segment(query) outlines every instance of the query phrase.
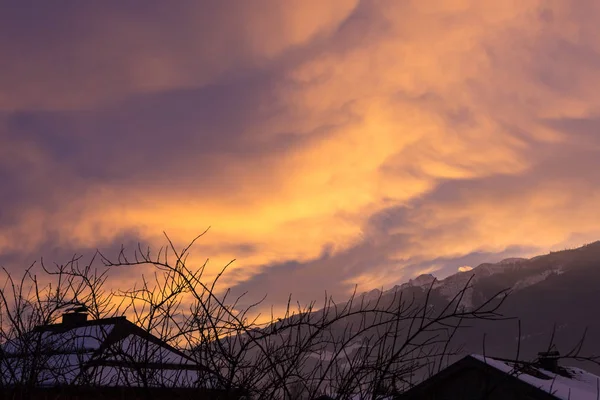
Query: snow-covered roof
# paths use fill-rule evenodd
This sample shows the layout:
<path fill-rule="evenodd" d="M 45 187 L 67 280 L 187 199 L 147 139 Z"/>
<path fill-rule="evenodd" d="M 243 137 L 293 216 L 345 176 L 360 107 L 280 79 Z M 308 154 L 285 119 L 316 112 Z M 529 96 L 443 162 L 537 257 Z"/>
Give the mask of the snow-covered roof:
<path fill-rule="evenodd" d="M 68 384 L 88 384 L 107 386 L 165 386 L 174 387 L 207 386 L 206 378 L 202 379 L 203 385 L 198 385 L 204 369 L 191 358 L 128 321 L 124 317 L 87 321 L 74 325 L 60 324 L 41 326 L 26 334 L 3 344 L 1 348 L 0 367 L 0 386 L 20 383 L 33 376 L 36 386 L 52 386 Z"/>
<path fill-rule="evenodd" d="M 562 373 L 555 373 L 529 364 L 524 369 L 522 363 L 514 363 L 495 359 L 472 353 L 472 357 L 500 371 L 509 374 L 530 385 L 540 389 L 560 399 L 595 400 L 599 399 L 600 377 L 579 368 L 573 367 L 561 367 Z"/>

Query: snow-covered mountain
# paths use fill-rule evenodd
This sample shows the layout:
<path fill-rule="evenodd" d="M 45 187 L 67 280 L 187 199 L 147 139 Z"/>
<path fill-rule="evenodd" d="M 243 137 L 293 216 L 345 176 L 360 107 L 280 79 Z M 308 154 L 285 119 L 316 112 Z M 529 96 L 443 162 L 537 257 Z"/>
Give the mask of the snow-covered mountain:
<path fill-rule="evenodd" d="M 411 288 L 420 288 L 424 290 L 431 288 L 449 301 L 468 285 L 470 285 L 462 301 L 464 305 L 468 307 L 477 304 L 477 299 L 482 297 L 480 292 L 490 285 L 498 290 L 510 288 L 513 293 L 543 282 L 549 278 L 560 275 L 577 267 L 587 260 L 600 262 L 600 240 L 576 249 L 550 253 L 546 255 L 537 256 L 530 259 L 524 258 L 508 258 L 496 263 L 484 263 L 471 270 L 463 272 L 458 272 L 439 281 L 433 274 L 423 274 L 391 289 L 383 292 L 376 290 L 363 294 L 365 299 L 375 300 L 380 296 L 392 295 L 397 292 Z"/>
<path fill-rule="evenodd" d="M 481 353 L 485 334 L 486 352 L 501 357 L 513 357 L 519 342 L 522 357 L 533 357 L 549 343 L 554 329 L 554 342 L 562 352 L 567 353 L 576 346 L 585 332 L 587 339 L 582 351 L 588 354 L 600 354 L 600 321 L 595 306 L 600 303 L 600 241 L 575 249 L 553 252 L 528 259 L 520 258 L 509 258 L 496 263 L 484 263 L 469 271 L 460 272 L 438 281 L 430 274 L 419 276 L 384 292 L 374 291 L 368 295 L 375 301 L 380 295 L 379 304 L 387 304 L 402 291 L 416 297 L 418 301 L 424 300 L 426 291 L 432 288 L 429 298 L 430 304 L 442 304 L 450 300 L 469 283 L 469 288 L 461 300 L 465 307 L 476 307 L 502 290 L 509 289 L 509 295 L 499 311 L 511 320 L 489 323 L 476 320 L 469 329 L 461 331 L 456 340 L 465 344 L 468 351 Z M 590 366 L 591 370 L 600 372 L 600 367 Z M 520 320 L 520 333 L 517 324 Z"/>
<path fill-rule="evenodd" d="M 495 263 L 484 263 L 469 271 L 460 272 L 438 281 L 430 274 L 424 274 L 384 292 L 376 289 L 357 296 L 361 301 L 353 301 L 351 308 L 369 307 L 384 308 L 398 301 L 399 292 L 418 303 L 427 300 L 432 310 L 442 309 L 468 284 L 469 288 L 461 300 L 464 307 L 476 307 L 505 289 L 510 289 L 510 293 L 498 311 L 508 319 L 501 321 L 469 320 L 467 328 L 461 329 L 452 340 L 455 345 L 462 346 L 465 353 L 485 353 L 495 357 L 514 358 L 518 347 L 521 359 L 533 359 L 539 351 L 545 350 L 551 338 L 561 353 L 567 353 L 576 346 L 585 332 L 587 339 L 582 351 L 586 354 L 600 355 L 600 319 L 595 308 L 600 302 L 600 242 L 595 242 L 577 249 L 554 252 L 529 259 L 511 258 Z M 370 317 L 362 315 L 357 319 L 349 319 L 345 325 L 341 322 L 331 326 L 331 335 L 341 337 L 348 332 L 348 326 Z M 315 363 L 330 358 L 330 347 L 316 351 L 311 358 Z M 351 351 L 360 348 L 360 338 L 355 338 L 350 344 Z M 600 366 L 586 366 L 591 372 L 600 373 Z M 326 313 L 324 309 L 315 313 Z M 430 287 L 432 292 L 425 296 Z"/>

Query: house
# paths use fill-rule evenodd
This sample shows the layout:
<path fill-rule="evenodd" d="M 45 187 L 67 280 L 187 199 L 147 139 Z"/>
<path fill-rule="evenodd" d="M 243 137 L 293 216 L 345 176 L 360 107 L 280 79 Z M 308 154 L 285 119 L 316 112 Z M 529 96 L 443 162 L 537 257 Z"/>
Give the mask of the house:
<path fill-rule="evenodd" d="M 539 361 L 534 363 L 512 361 L 487 357 L 480 355 L 469 355 L 448 367 L 400 395 L 399 399 L 405 400 L 412 399 L 505 399 L 550 400 L 562 399 L 583 400 L 595 400 L 600 398 L 600 377 L 578 368 L 570 367 L 562 367 L 558 365 L 559 352 L 540 353 Z"/>
<path fill-rule="evenodd" d="M 0 399 L 10 390 L 20 393 L 27 392 L 27 397 L 40 398 L 85 398 L 89 400 L 97 398 L 188 398 L 192 396 L 198 399 L 226 398 L 218 387 L 215 374 L 184 353 L 122 317 L 88 320 L 87 313 L 82 309 L 63 314 L 62 323 L 39 326 L 29 332 L 3 344 L 0 349 Z"/>

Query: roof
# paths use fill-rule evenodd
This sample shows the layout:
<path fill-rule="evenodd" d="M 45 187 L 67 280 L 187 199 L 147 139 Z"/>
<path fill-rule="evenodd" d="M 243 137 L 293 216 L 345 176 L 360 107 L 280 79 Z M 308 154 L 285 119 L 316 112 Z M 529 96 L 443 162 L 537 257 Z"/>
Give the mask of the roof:
<path fill-rule="evenodd" d="M 207 370 L 185 354 L 127 320 L 125 317 L 102 319 L 40 326 L 22 336 L 3 344 L 0 350 L 3 354 L 0 358 L 0 386 L 19 384 L 32 377 L 36 386 L 79 385 L 122 386 L 155 386 L 184 387 L 197 386 L 201 378 Z M 202 384 L 206 385 L 205 377 Z"/>
<path fill-rule="evenodd" d="M 561 367 L 558 373 L 547 371 L 532 363 L 508 361 L 474 354 L 469 355 L 449 366 L 430 378 L 420 383 L 404 393 L 400 398 L 418 398 L 420 393 L 424 393 L 441 381 L 454 377 L 469 368 L 477 368 L 482 369 L 487 373 L 504 376 L 507 383 L 511 383 L 524 392 L 535 394 L 536 398 L 543 399 L 560 399 L 597 400 L 599 395 L 600 377 L 579 368 L 571 367 Z"/>
<path fill-rule="evenodd" d="M 597 400 L 600 395 L 600 377 L 596 375 L 579 368 L 573 367 L 560 367 L 558 374 L 530 364 L 517 363 L 508 361 L 504 361 L 475 354 L 471 357 L 504 373 L 514 376 L 521 381 L 552 395 L 560 399 Z"/>

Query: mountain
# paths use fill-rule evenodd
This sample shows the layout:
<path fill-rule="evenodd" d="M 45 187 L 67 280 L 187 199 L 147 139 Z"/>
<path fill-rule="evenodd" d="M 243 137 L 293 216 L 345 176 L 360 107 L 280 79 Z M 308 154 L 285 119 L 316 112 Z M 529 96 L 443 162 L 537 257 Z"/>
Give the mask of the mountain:
<path fill-rule="evenodd" d="M 445 308 L 463 288 L 468 287 L 460 303 L 466 309 L 477 307 L 503 290 L 509 289 L 509 294 L 498 311 L 504 316 L 512 319 L 497 321 L 471 320 L 452 337 L 451 348 L 462 346 L 462 354 L 444 361 L 452 362 L 465 355 L 474 353 L 509 359 L 534 360 L 539 352 L 548 350 L 550 340 L 563 356 L 580 343 L 584 332 L 586 339 L 581 347 L 581 355 L 600 355 L 600 249 L 600 241 L 576 249 L 554 252 L 529 259 L 511 258 L 495 263 L 484 263 L 469 271 L 457 273 L 439 281 L 431 274 L 421 275 L 387 291 L 373 290 L 357 296 L 351 303 L 339 304 L 307 314 L 296 315 L 256 331 L 258 337 L 263 332 L 279 332 L 259 342 L 269 347 L 269 353 L 278 354 L 284 361 L 289 355 L 286 350 L 300 346 L 305 350 L 300 369 L 308 371 L 322 370 L 340 359 L 339 371 L 345 370 L 351 363 L 355 354 L 359 358 L 370 348 L 365 343 L 386 343 L 381 350 L 367 357 L 386 357 L 405 347 L 404 337 L 411 332 L 414 320 L 410 316 L 420 316 L 404 309 L 404 318 L 382 321 L 383 310 L 402 301 L 422 307 L 434 315 Z M 359 313 L 349 312 L 347 317 L 328 324 L 325 332 L 320 336 L 315 333 L 320 321 L 324 321 L 339 310 L 367 310 Z M 571 360 L 561 360 L 562 364 L 581 367 L 595 374 L 600 374 L 600 365 Z M 423 344 L 439 333 L 430 331 L 416 341 Z M 416 382 L 425 377 L 427 372 L 423 370 L 409 378 Z M 295 324 L 305 316 L 311 317 L 315 323 Z M 400 341 L 387 344 L 386 340 L 391 337 L 401 337 Z M 247 357 L 253 357 L 260 352 L 254 349 Z M 371 327 L 367 330 L 356 329 L 365 325 Z M 406 353 L 409 360 L 413 353 Z M 383 338 L 374 340 L 373 335 Z"/>
<path fill-rule="evenodd" d="M 423 274 L 400 285 L 396 285 L 392 289 L 382 292 L 376 289 L 359 296 L 367 300 L 376 299 L 380 296 L 392 296 L 398 292 L 411 288 L 419 288 L 426 291 L 431 287 L 436 294 L 450 300 L 468 284 L 470 288 L 462 300 L 462 304 L 468 307 L 472 307 L 478 305 L 495 292 L 505 289 L 510 289 L 512 294 L 550 279 L 568 272 L 570 277 L 573 272 L 582 268 L 593 268 L 600 263 L 600 240 L 576 249 L 560 251 L 534 257 L 530 259 L 522 258 L 508 258 L 496 263 L 484 263 L 471 270 L 457 273 L 438 281 L 433 274 Z"/>
<path fill-rule="evenodd" d="M 538 352 L 546 350 L 555 330 L 553 341 L 561 353 L 565 354 L 578 344 L 585 332 L 587 338 L 582 348 L 582 354 L 600 355 L 600 313 L 596 308 L 600 303 L 600 240 L 576 249 L 554 252 L 529 259 L 521 258 L 509 258 L 496 263 L 484 263 L 469 271 L 457 273 L 439 281 L 431 274 L 421 275 L 387 291 L 375 290 L 359 295 L 354 307 L 369 303 L 384 307 L 397 300 L 399 293 L 424 302 L 428 289 L 432 289 L 427 298 L 431 308 L 441 309 L 468 285 L 460 304 L 467 308 L 477 307 L 504 289 L 509 289 L 509 295 L 499 310 L 503 315 L 512 319 L 504 321 L 473 321 L 470 327 L 460 330 L 454 339 L 455 344 L 464 345 L 465 353 L 483 353 L 504 358 L 515 358 L 518 347 L 520 358 L 535 358 Z M 600 373 L 600 367 L 586 365 L 589 371 Z"/>
<path fill-rule="evenodd" d="M 510 289 L 509 295 L 499 311 L 504 315 L 515 319 L 507 321 L 493 322 L 476 321 L 471 328 L 461 331 L 455 341 L 465 343 L 465 352 L 480 353 L 484 351 L 483 340 L 485 334 L 485 351 L 491 355 L 508 358 L 516 356 L 518 342 L 521 357 L 534 358 L 538 352 L 546 349 L 554 331 L 554 342 L 561 353 L 565 354 L 575 346 L 585 333 L 586 339 L 581 350 L 583 354 L 600 355 L 600 313 L 597 308 L 600 303 L 600 240 L 576 249 L 554 252 L 529 259 L 511 258 L 495 263 L 484 263 L 469 271 L 457 273 L 439 281 L 434 281 L 433 275 L 422 275 L 383 293 L 380 302 L 385 303 L 384 299 L 397 296 L 398 292 L 409 290 L 423 295 L 431 286 L 430 302 L 437 303 L 450 300 L 469 283 L 469 287 L 462 300 L 464 307 L 476 307 L 503 289 Z M 586 365 L 591 371 L 600 372 L 600 367 Z M 519 332 L 519 319 L 521 324 L 521 332 Z"/>

